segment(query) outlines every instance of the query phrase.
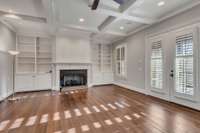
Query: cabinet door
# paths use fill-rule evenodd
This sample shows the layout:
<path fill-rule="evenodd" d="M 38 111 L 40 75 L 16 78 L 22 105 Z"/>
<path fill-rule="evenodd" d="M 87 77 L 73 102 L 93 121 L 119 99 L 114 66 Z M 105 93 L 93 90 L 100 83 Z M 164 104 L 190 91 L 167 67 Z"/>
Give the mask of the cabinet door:
<path fill-rule="evenodd" d="M 103 73 L 103 78 L 104 84 L 112 84 L 113 82 L 113 74 L 111 73 Z"/>
<path fill-rule="evenodd" d="M 15 90 L 16 92 L 25 91 L 30 91 L 35 89 L 35 75 L 16 75 Z"/>
<path fill-rule="evenodd" d="M 96 85 L 101 85 L 103 81 L 103 77 L 101 73 L 95 73 L 93 76 L 93 84 Z"/>
<path fill-rule="evenodd" d="M 36 77 L 36 86 L 35 90 L 42 90 L 51 89 L 51 74 L 47 73 L 49 74 L 38 74 Z"/>

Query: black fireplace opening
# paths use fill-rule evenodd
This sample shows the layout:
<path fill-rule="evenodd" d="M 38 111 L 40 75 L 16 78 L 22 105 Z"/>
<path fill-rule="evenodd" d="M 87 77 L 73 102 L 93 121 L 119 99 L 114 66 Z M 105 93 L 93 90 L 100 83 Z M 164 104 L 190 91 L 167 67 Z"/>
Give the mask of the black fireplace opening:
<path fill-rule="evenodd" d="M 60 70 L 60 86 L 61 88 L 66 87 L 78 86 L 87 85 L 87 71 L 86 69 L 82 69 L 80 70 Z"/>

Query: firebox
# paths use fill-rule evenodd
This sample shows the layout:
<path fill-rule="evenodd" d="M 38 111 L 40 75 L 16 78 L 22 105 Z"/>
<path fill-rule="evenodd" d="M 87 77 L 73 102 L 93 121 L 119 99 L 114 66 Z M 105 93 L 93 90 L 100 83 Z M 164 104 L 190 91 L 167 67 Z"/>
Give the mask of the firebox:
<path fill-rule="evenodd" d="M 83 69 L 79 70 L 60 70 L 60 88 L 67 87 L 78 86 L 87 85 L 87 71 L 86 69 Z"/>

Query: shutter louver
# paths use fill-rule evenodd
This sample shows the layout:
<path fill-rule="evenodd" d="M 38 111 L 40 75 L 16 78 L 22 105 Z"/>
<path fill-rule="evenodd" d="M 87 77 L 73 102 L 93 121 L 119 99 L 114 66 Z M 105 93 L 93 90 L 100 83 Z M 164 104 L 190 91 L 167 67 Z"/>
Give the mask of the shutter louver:
<path fill-rule="evenodd" d="M 125 60 L 126 56 L 126 53 L 125 46 L 119 46 L 116 50 L 116 69 L 118 76 L 125 77 L 126 75 L 126 58 Z"/>
<path fill-rule="evenodd" d="M 188 95 L 192 95 L 194 94 L 193 79 L 193 36 L 191 35 L 184 35 L 186 36 L 177 37 L 176 40 L 176 65 L 175 70 L 176 68 L 176 75 L 175 73 L 176 79 L 175 77 L 176 83 L 176 92 L 179 93 Z"/>
<path fill-rule="evenodd" d="M 151 64 L 151 87 L 157 89 L 162 89 L 163 87 L 162 83 L 163 81 L 163 57 L 162 48 L 161 41 L 157 41 L 159 42 L 154 42 L 152 46 Z"/>

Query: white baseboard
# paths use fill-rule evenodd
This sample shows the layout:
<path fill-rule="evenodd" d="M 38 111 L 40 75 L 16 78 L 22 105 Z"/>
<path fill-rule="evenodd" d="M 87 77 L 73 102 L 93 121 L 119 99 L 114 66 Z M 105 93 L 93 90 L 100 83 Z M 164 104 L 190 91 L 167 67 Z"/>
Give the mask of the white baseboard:
<path fill-rule="evenodd" d="M 143 94 L 148 95 L 148 93 L 146 89 L 143 89 L 139 88 L 129 85 L 116 82 L 113 82 L 113 84 L 127 89 L 138 92 Z"/>
<path fill-rule="evenodd" d="M 89 84 L 88 87 L 90 88 L 94 86 L 93 84 Z"/>
<path fill-rule="evenodd" d="M 0 96 L 0 102 L 4 100 L 4 98 Z"/>
<path fill-rule="evenodd" d="M 186 104 L 185 101 L 180 101 L 182 100 L 176 101 L 178 100 L 171 101 L 167 98 L 163 97 L 160 97 L 152 93 L 148 90 L 146 89 L 142 89 L 129 85 L 116 82 L 113 82 L 113 84 L 127 89 L 135 91 L 139 93 L 145 94 L 148 95 L 159 98 L 160 99 L 167 101 L 172 102 L 176 104 L 182 105 L 183 106 L 192 108 L 198 110 L 200 110 L 200 104 L 198 103 L 188 104 L 190 103 Z"/>
<path fill-rule="evenodd" d="M 4 95 L 0 96 L 0 101 L 3 101 L 4 100 L 11 95 L 12 95 L 12 91 L 10 91 L 6 94 L 2 94 Z"/>

